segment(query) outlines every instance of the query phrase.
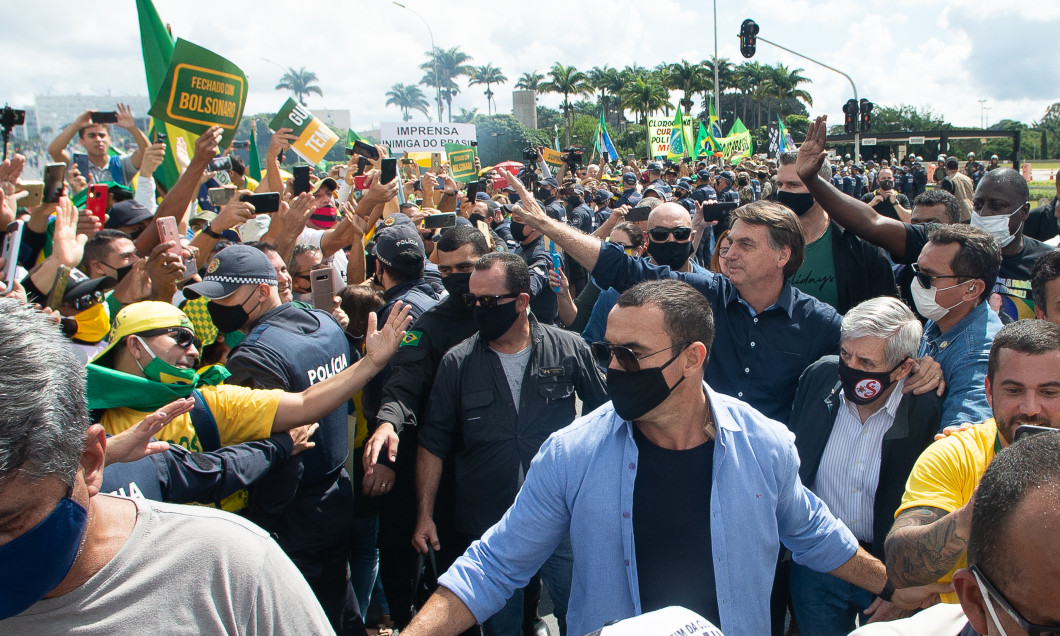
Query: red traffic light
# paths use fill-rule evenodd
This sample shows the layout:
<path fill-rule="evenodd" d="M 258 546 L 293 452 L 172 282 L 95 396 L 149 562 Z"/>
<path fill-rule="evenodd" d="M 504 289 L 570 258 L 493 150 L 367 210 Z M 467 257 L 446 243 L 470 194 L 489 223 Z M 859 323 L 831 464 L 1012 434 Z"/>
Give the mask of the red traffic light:
<path fill-rule="evenodd" d="M 752 19 L 745 19 L 741 25 L 739 36 L 741 49 L 741 53 L 745 58 L 749 58 L 753 57 L 756 51 L 756 37 L 759 32 L 759 27 Z"/>

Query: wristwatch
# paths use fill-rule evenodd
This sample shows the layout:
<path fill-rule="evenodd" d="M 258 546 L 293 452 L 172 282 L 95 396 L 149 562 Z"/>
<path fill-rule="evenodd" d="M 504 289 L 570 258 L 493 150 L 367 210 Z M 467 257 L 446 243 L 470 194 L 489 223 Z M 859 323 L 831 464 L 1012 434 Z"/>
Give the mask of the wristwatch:
<path fill-rule="evenodd" d="M 891 602 L 894 594 L 896 590 L 895 586 L 892 581 L 888 578 L 882 591 L 878 595 L 883 601 L 887 602 Z"/>
<path fill-rule="evenodd" d="M 209 223 L 202 228 L 202 232 L 208 236 L 215 239 L 221 239 L 221 234 L 216 232 L 212 229 Z"/>

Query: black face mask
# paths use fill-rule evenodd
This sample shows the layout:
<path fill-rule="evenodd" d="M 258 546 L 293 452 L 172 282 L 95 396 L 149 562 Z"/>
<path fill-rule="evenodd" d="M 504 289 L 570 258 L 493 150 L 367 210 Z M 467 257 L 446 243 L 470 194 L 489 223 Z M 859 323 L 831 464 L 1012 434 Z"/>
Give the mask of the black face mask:
<path fill-rule="evenodd" d="M 486 217 L 476 213 L 469 214 L 468 219 L 472 225 L 477 227 L 477 223 L 480 221 L 485 221 Z"/>
<path fill-rule="evenodd" d="M 642 417 L 660 405 L 685 378 L 684 375 L 672 388 L 668 385 L 662 371 L 676 360 L 683 348 L 664 365 L 632 372 L 610 368 L 606 372 L 606 386 L 616 414 L 624 420 L 634 421 Z"/>
<path fill-rule="evenodd" d="M 482 340 L 486 342 L 494 341 L 506 333 L 518 318 L 517 301 L 501 304 L 491 309 L 476 306 L 474 310 L 474 319 L 479 328 L 479 333 Z"/>
<path fill-rule="evenodd" d="M 469 283 L 471 272 L 466 273 L 454 273 L 442 278 L 442 284 L 451 297 L 457 300 L 457 305 L 462 308 L 467 308 L 462 299 L 464 294 L 469 292 Z"/>
<path fill-rule="evenodd" d="M 657 264 L 661 266 L 668 266 L 673 270 L 678 270 L 684 267 L 692 253 L 693 249 L 693 241 L 681 243 L 672 241 L 662 242 L 648 241 L 647 252 Z"/>
<path fill-rule="evenodd" d="M 552 196 L 550 190 L 543 188 L 537 188 L 534 193 L 536 198 L 542 201 L 548 200 Z"/>
<path fill-rule="evenodd" d="M 518 223 L 513 220 L 509 226 L 510 231 L 513 239 L 520 243 L 522 243 L 525 239 L 525 225 L 521 223 Z"/>
<path fill-rule="evenodd" d="M 229 333 L 239 331 L 242 327 L 248 323 L 250 318 L 248 313 L 244 308 L 245 303 L 233 306 L 225 306 L 210 300 L 207 304 L 207 310 L 215 326 L 223 333 Z"/>
<path fill-rule="evenodd" d="M 102 264 L 105 266 L 115 270 L 115 277 L 119 284 L 128 274 L 131 270 L 133 266 L 132 264 L 117 268 L 106 264 Z"/>
<path fill-rule="evenodd" d="M 568 206 L 572 209 L 576 208 L 584 203 L 583 197 L 579 196 L 571 196 L 566 199 Z"/>
<path fill-rule="evenodd" d="M 881 189 L 886 191 L 893 190 L 895 182 L 892 180 L 881 180 L 879 183 Z"/>
<path fill-rule="evenodd" d="M 806 214 L 813 206 L 815 202 L 812 193 L 797 193 L 781 190 L 777 190 L 777 201 L 792 210 L 796 215 L 800 217 Z"/>
<path fill-rule="evenodd" d="M 872 372 L 853 369 L 840 360 L 838 371 L 840 380 L 846 399 L 858 405 L 866 405 L 874 401 L 892 385 L 891 374 L 903 364 L 904 360 L 887 372 Z"/>

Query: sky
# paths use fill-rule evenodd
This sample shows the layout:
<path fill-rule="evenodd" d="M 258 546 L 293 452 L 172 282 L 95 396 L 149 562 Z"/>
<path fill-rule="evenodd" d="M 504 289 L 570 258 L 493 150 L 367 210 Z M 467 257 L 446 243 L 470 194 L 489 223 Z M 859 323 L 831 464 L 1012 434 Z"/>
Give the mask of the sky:
<path fill-rule="evenodd" d="M 712 1 L 542 0 L 527 2 L 405 0 L 406 10 L 386 0 L 306 0 L 296 3 L 261 0 L 234 5 L 198 0 L 155 0 L 156 9 L 175 35 L 212 50 L 239 65 L 248 77 L 250 90 L 245 113 L 275 112 L 289 95 L 274 89 L 285 67 L 304 67 L 318 75 L 323 95 L 308 98 L 310 108 L 350 109 L 354 129 L 370 129 L 385 121 L 400 121 L 400 110 L 385 106 L 385 93 L 395 83 L 417 83 L 431 42 L 425 20 L 439 48 L 460 47 L 478 65 L 490 63 L 500 67 L 510 82 L 494 89 L 499 113 L 511 113 L 513 84 L 523 72 L 545 72 L 557 61 L 585 70 L 607 64 L 619 68 L 634 63 L 647 67 L 683 59 L 696 62 L 710 58 L 715 46 Z M 887 107 L 904 104 L 932 110 L 959 127 L 979 127 L 988 106 L 987 125 L 1006 118 L 1031 123 L 1041 118 L 1050 104 L 1060 100 L 1060 67 L 1052 48 L 1060 28 L 1060 2 L 1005 3 L 994 0 L 894 0 L 870 5 L 839 0 L 748 0 L 718 5 L 718 54 L 736 63 L 742 62 L 737 34 L 745 17 L 759 22 L 761 36 L 850 74 L 857 86 L 858 96 Z M 36 0 L 6 17 L 4 30 L 9 62 L 0 66 L 1 99 L 16 105 L 31 104 L 34 94 L 147 94 L 134 0 L 107 0 L 90 11 L 73 11 L 70 0 Z M 854 94 L 843 76 L 760 41 L 754 60 L 804 69 L 814 101 L 810 114 L 827 114 L 832 123 L 842 123 L 842 104 Z M 487 110 L 482 86 L 464 87 L 452 106 Z M 540 95 L 539 104 L 556 107 L 560 95 Z M 433 89 L 423 87 L 431 102 L 433 115 Z"/>

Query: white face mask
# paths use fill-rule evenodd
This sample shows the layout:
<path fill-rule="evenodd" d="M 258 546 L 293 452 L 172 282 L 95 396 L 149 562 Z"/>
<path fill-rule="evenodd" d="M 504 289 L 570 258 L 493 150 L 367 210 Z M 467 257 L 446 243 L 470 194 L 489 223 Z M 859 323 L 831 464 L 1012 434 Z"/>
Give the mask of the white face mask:
<path fill-rule="evenodd" d="M 914 303 L 919 313 L 929 320 L 937 322 L 948 314 L 947 313 L 951 310 L 965 301 L 962 300 L 950 307 L 944 307 L 938 304 L 935 299 L 937 291 L 944 291 L 967 283 L 961 283 L 943 288 L 924 288 L 915 276 L 911 285 L 911 291 Z"/>
<path fill-rule="evenodd" d="M 994 607 L 994 602 L 992 597 L 977 573 L 973 569 L 973 574 L 983 599 L 994 625 L 1002 636 L 1008 636 L 1006 631 L 1002 626 L 998 616 Z"/>
<path fill-rule="evenodd" d="M 1011 213 L 1007 215 L 981 216 L 973 211 L 970 222 L 971 226 L 978 228 L 998 239 L 1002 248 L 1006 247 L 1015 239 L 1015 235 L 1009 232 L 1009 221 L 1012 216 L 1020 211 L 1025 206 L 1021 206 Z M 1016 231 L 1019 232 L 1023 225 L 1022 221 Z"/>

